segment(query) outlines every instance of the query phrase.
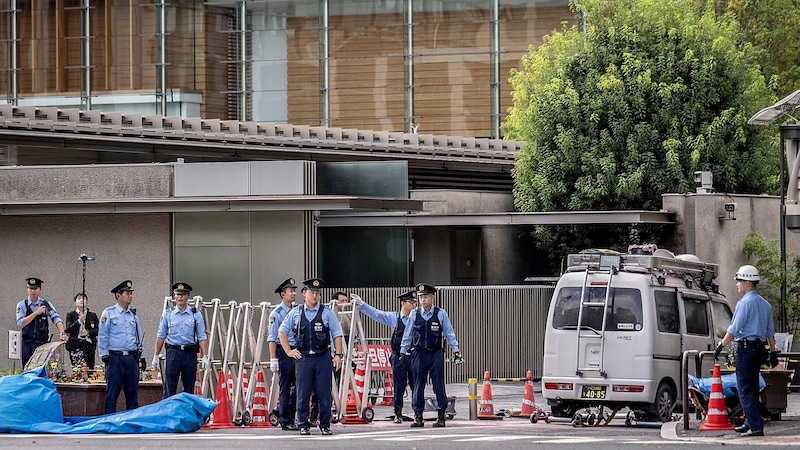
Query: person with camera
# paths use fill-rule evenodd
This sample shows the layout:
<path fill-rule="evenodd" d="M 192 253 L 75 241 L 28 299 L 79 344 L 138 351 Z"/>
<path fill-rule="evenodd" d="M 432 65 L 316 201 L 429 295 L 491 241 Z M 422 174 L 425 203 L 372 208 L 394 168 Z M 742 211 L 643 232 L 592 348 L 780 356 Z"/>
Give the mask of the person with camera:
<path fill-rule="evenodd" d="M 43 281 L 35 277 L 26 278 L 28 297 L 17 304 L 16 313 L 17 324 L 22 332 L 22 362 L 23 368 L 39 346 L 49 341 L 49 320 L 55 324 L 59 331 L 61 340 L 66 341 L 70 336 L 65 332 L 64 323 L 50 301 L 40 298 Z"/>
<path fill-rule="evenodd" d="M 98 352 L 105 366 L 106 389 L 105 404 L 105 414 L 116 413 L 116 405 L 120 392 L 124 390 L 126 402 L 126 409 L 131 410 L 138 407 L 138 388 L 140 376 L 140 371 L 146 370 L 146 360 L 143 348 L 143 331 L 135 309 L 130 307 L 133 297 L 133 289 L 131 280 L 125 280 L 113 288 L 110 292 L 115 296 L 117 303 L 105 309 L 101 315 L 98 338 Z"/>

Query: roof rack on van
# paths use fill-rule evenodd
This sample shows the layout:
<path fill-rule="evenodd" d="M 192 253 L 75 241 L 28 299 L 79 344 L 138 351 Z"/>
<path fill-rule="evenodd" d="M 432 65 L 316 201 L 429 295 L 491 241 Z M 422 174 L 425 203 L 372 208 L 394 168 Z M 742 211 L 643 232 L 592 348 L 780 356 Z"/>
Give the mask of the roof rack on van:
<path fill-rule="evenodd" d="M 599 253 L 589 253 L 569 254 L 567 260 L 568 271 L 603 270 L 615 269 L 622 271 L 646 273 L 652 273 L 660 271 L 680 276 L 687 274 L 699 277 L 701 285 L 709 285 L 719 274 L 719 268 L 718 264 L 702 262 L 695 255 L 682 255 L 674 256 L 671 252 L 664 250 L 658 250 L 652 255 L 642 255 Z"/>

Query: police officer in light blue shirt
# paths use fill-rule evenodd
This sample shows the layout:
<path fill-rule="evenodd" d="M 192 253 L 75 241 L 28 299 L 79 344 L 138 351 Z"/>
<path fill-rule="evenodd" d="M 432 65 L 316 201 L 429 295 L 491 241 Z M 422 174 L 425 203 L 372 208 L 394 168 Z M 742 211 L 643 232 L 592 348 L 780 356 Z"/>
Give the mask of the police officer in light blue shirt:
<path fill-rule="evenodd" d="M 719 343 L 714 354 L 715 360 L 723 348 L 732 341 L 736 341 L 736 378 L 740 402 L 745 413 L 745 422 L 734 429 L 745 437 L 764 436 L 763 422 L 759 407 L 759 377 L 761 365 L 770 360 L 770 365 L 777 365 L 777 351 L 774 336 L 775 332 L 772 306 L 755 290 L 760 278 L 757 268 L 751 265 L 743 265 L 737 272 L 734 278 L 737 283 L 737 291 L 743 295 L 736 305 L 731 322 L 723 339 Z M 770 354 L 766 353 L 768 345 Z"/>
<path fill-rule="evenodd" d="M 320 290 L 323 285 L 323 280 L 315 278 L 304 281 L 302 291 L 304 304 L 292 309 L 279 328 L 279 336 L 282 348 L 287 355 L 295 360 L 295 370 L 297 386 L 297 405 L 298 425 L 302 435 L 309 435 L 311 425 L 309 421 L 310 408 L 309 404 L 312 392 L 319 402 L 319 427 L 323 435 L 331 435 L 332 371 L 340 369 L 343 356 L 342 349 L 342 329 L 334 311 L 320 303 Z M 333 360 L 331 362 L 331 341 L 335 348 Z M 289 344 L 294 337 L 296 346 Z"/>
<path fill-rule="evenodd" d="M 121 391 L 125 391 L 126 409 L 131 410 L 138 407 L 138 394 L 139 372 L 146 370 L 146 361 L 143 349 L 143 332 L 135 309 L 130 308 L 134 291 L 131 280 L 125 280 L 112 289 L 111 293 L 115 295 L 117 304 L 107 308 L 103 311 L 100 320 L 98 339 L 98 353 L 106 366 L 105 375 L 107 388 L 105 400 L 105 414 L 116 412 L 117 399 Z"/>
<path fill-rule="evenodd" d="M 269 331 L 267 340 L 270 354 L 270 370 L 279 376 L 279 393 L 278 414 L 282 430 L 289 431 L 295 431 L 299 429 L 295 423 L 296 405 L 297 401 L 295 377 L 295 360 L 287 355 L 280 343 L 279 334 L 279 327 L 294 306 L 297 287 L 293 278 L 286 278 L 274 291 L 281 297 L 281 303 L 269 314 Z M 288 342 L 292 349 L 297 345 L 293 334 Z"/>
<path fill-rule="evenodd" d="M 69 339 L 69 334 L 65 330 L 63 322 L 53 305 L 47 300 L 40 298 L 43 281 L 35 277 L 26 278 L 28 297 L 17 304 L 16 313 L 16 322 L 22 333 L 22 365 L 25 366 L 37 347 L 49 341 L 49 324 L 48 319 L 54 323 L 60 332 L 60 338 L 63 342 Z"/>
<path fill-rule="evenodd" d="M 366 303 L 356 294 L 350 294 L 357 306 L 358 310 L 374 320 L 392 328 L 390 346 L 392 350 L 391 360 L 392 372 L 392 379 L 395 387 L 393 399 L 394 413 L 393 421 L 397 424 L 402 423 L 403 398 L 407 385 L 411 385 L 413 398 L 413 378 L 410 358 L 400 358 L 401 342 L 406 329 L 410 327 L 410 315 L 417 303 L 417 294 L 415 289 L 402 294 L 396 298 L 401 301 L 401 310 L 396 312 L 380 311 Z"/>
<path fill-rule="evenodd" d="M 201 362 L 203 370 L 209 370 L 208 344 L 204 321 L 200 312 L 194 307 L 188 308 L 188 300 L 192 287 L 187 282 L 176 282 L 172 287 L 176 306 L 166 310 L 162 317 L 157 335 L 154 354 L 153 367 L 159 367 L 159 356 L 162 346 L 166 345 L 166 360 L 164 374 L 164 399 L 177 393 L 178 380 L 182 380 L 184 392 L 193 392 L 190 388 L 196 382 L 197 368 L 197 352 L 201 353 Z"/>
<path fill-rule="evenodd" d="M 453 362 L 461 365 L 464 361 L 459 350 L 459 346 L 452 326 L 446 311 L 433 305 L 434 295 L 437 289 L 429 284 L 419 283 L 416 287 L 417 297 L 421 305 L 412 311 L 409 317 L 410 326 L 405 327 L 400 350 L 402 354 L 401 359 L 407 360 L 409 351 L 414 350 L 411 354 L 411 364 L 414 383 L 412 398 L 412 407 L 415 417 L 411 427 L 424 427 L 422 415 L 424 408 L 424 390 L 428 375 L 430 375 L 437 401 L 438 417 L 434 427 L 445 427 L 445 417 L 448 404 L 445 388 L 443 368 L 443 343 L 441 339 L 445 338 L 454 352 Z"/>

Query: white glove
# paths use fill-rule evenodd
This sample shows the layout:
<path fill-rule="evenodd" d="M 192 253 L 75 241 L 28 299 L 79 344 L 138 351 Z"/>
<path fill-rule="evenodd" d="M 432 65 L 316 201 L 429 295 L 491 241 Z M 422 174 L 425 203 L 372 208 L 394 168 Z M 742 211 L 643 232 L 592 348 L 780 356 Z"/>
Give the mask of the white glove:
<path fill-rule="evenodd" d="M 274 373 L 280 372 L 279 371 L 279 364 L 278 359 L 270 359 L 270 370 Z"/>
<path fill-rule="evenodd" d="M 154 367 L 156 369 L 160 369 L 159 363 L 160 361 L 160 354 L 159 356 L 158 354 L 154 356 L 152 362 L 152 367 Z"/>
<path fill-rule="evenodd" d="M 206 355 L 205 355 L 201 357 L 201 366 L 204 371 L 209 369 L 210 365 L 209 357 Z"/>
<path fill-rule="evenodd" d="M 356 305 L 361 306 L 365 303 L 364 302 L 360 296 L 356 294 L 350 294 L 351 298 Z"/>

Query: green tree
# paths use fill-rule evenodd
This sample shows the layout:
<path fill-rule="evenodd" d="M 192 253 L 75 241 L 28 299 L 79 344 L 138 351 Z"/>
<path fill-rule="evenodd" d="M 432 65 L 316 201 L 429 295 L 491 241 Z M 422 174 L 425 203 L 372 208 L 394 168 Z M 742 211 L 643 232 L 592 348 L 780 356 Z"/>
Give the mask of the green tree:
<path fill-rule="evenodd" d="M 800 53 L 800 39 L 798 39 L 798 30 L 800 30 L 800 0 L 728 0 L 728 10 L 736 16 L 744 36 L 747 41 L 765 50 L 765 53 L 761 62 L 768 79 L 775 77 L 776 81 L 774 85 L 777 96 L 782 97 L 800 88 L 800 65 L 797 58 Z"/>
<path fill-rule="evenodd" d="M 508 138 L 528 142 L 513 168 L 515 205 L 522 211 L 660 209 L 662 193 L 693 191 L 693 171 L 711 170 L 716 190 L 731 193 L 760 193 L 777 190 L 778 161 L 774 146 L 774 132 L 745 124 L 752 114 L 775 101 L 758 66 L 759 50 L 744 42 L 733 14 L 716 14 L 712 6 L 689 0 L 573 0 L 570 7 L 585 20 L 585 31 L 572 26 L 546 36 L 540 48 L 531 48 L 522 61 L 523 70 L 511 72 L 514 102 L 503 128 Z M 538 246 L 551 252 L 551 260 L 558 260 L 565 252 L 587 246 L 619 248 L 639 237 L 640 241 L 658 236 L 646 227 L 605 229 L 586 227 L 538 227 L 534 233 Z"/>

